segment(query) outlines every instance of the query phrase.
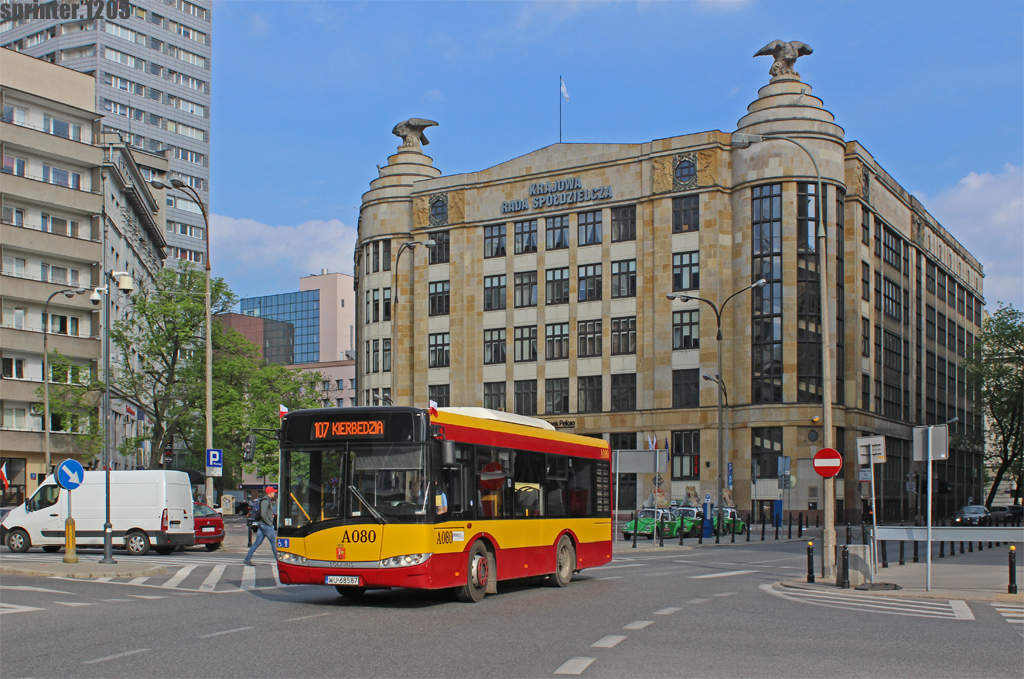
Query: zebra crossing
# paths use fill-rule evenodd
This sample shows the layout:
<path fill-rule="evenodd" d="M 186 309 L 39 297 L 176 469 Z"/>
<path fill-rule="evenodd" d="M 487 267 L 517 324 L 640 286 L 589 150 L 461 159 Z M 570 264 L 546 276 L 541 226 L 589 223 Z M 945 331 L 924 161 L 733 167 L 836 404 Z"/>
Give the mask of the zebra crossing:
<path fill-rule="evenodd" d="M 840 590 L 814 589 L 803 589 L 783 586 L 777 583 L 760 585 L 760 590 L 778 598 L 804 604 L 848 610 L 881 614 L 938 619 L 972 621 L 976 618 L 965 600 L 936 600 L 898 597 L 894 596 L 844 592 Z"/>
<path fill-rule="evenodd" d="M 998 602 L 993 602 L 992 605 L 1001 616 L 1009 623 L 1015 626 L 1018 632 L 1024 637 L 1024 606 L 1009 604 Z"/>

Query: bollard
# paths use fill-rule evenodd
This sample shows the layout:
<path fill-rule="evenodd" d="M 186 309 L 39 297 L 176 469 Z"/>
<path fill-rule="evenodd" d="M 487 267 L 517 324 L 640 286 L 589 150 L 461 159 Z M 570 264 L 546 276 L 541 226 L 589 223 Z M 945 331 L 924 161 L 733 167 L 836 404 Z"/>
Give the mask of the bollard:
<path fill-rule="evenodd" d="M 76 550 L 76 522 L 70 515 L 65 522 L 65 554 L 63 558 L 63 563 L 75 564 L 79 562 Z"/>
<path fill-rule="evenodd" d="M 659 515 L 658 533 L 659 531 L 659 547 L 664 547 L 664 514 Z"/>
<path fill-rule="evenodd" d="M 983 545 L 982 541 L 979 541 L 978 544 L 978 550 L 979 552 L 983 551 Z"/>
<path fill-rule="evenodd" d="M 816 529 L 819 528 L 819 517 L 817 513 L 815 515 L 815 527 Z"/>
<path fill-rule="evenodd" d="M 732 529 L 730 529 L 730 543 L 734 544 L 735 542 L 736 531 L 735 530 L 735 523 Z"/>
<path fill-rule="evenodd" d="M 919 562 L 918 549 L 919 545 L 916 539 L 913 544 L 913 556 L 912 560 L 914 564 Z"/>
<path fill-rule="evenodd" d="M 787 539 L 792 540 L 792 529 L 793 527 L 792 514 L 790 511 L 788 518 L 788 535 Z"/>
<path fill-rule="evenodd" d="M 251 547 L 253 538 L 253 526 L 251 523 L 247 523 L 247 534 L 248 539 L 247 542 L 247 546 Z"/>
<path fill-rule="evenodd" d="M 904 541 L 900 539 L 899 544 L 899 561 L 898 565 L 902 566 L 905 565 L 904 546 Z"/>
<path fill-rule="evenodd" d="M 765 534 L 766 524 L 765 517 L 762 513 L 761 522 L 761 541 L 765 541 Z"/>
<path fill-rule="evenodd" d="M 635 516 L 636 517 L 635 513 L 632 513 L 631 516 L 632 517 L 631 522 L 633 523 L 632 546 L 633 549 L 637 548 L 637 529 L 638 527 Z"/>
<path fill-rule="evenodd" d="M 955 542 L 951 540 L 950 542 L 950 546 L 949 555 L 951 557 L 956 555 L 956 546 Z"/>
<path fill-rule="evenodd" d="M 837 585 L 843 589 L 850 589 L 849 572 L 849 552 L 848 545 L 844 545 L 842 551 L 842 557 L 841 578 Z"/>
<path fill-rule="evenodd" d="M 973 541 L 968 541 L 967 544 L 968 548 L 968 552 L 973 553 L 974 549 L 973 548 Z M 964 552 L 963 546 L 964 542 L 961 542 L 961 554 L 965 553 Z"/>
<path fill-rule="evenodd" d="M 1009 575 L 1008 594 L 1016 594 L 1018 593 L 1016 581 L 1016 550 L 1015 545 L 1011 545 L 1009 552 Z"/>
<path fill-rule="evenodd" d="M 720 511 L 717 518 L 719 520 L 716 522 L 713 521 L 713 525 L 715 537 L 715 544 L 720 544 L 720 534 L 723 527 L 724 529 L 724 518 Z"/>
<path fill-rule="evenodd" d="M 684 541 L 685 531 L 683 522 L 681 517 L 680 522 L 678 530 L 678 537 L 679 543 L 678 541 L 679 546 L 684 546 Z"/>
<path fill-rule="evenodd" d="M 698 545 L 702 545 L 703 543 L 703 537 L 704 529 L 703 524 L 698 534 Z"/>
<path fill-rule="evenodd" d="M 748 513 L 748 519 L 746 525 L 746 542 L 750 542 L 751 524 L 750 518 L 751 519 L 750 515 Z"/>
<path fill-rule="evenodd" d="M 944 558 L 944 548 L 945 542 L 940 540 L 939 545 L 939 551 L 938 558 Z"/>
<path fill-rule="evenodd" d="M 807 583 L 815 583 L 813 552 L 814 545 L 813 541 L 809 541 L 807 549 L 807 562 L 808 566 L 807 577 Z"/>
<path fill-rule="evenodd" d="M 851 524 L 848 523 L 846 527 L 846 544 L 850 544 L 852 541 L 852 529 Z"/>
<path fill-rule="evenodd" d="M 803 527 L 804 517 L 803 512 L 800 512 L 798 520 L 798 539 L 802 537 L 803 531 L 804 525 Z"/>
<path fill-rule="evenodd" d="M 775 522 L 775 540 L 779 540 L 779 533 L 781 521 L 781 516 L 779 520 Z"/>
<path fill-rule="evenodd" d="M 868 533 L 867 529 L 866 524 L 862 523 L 862 530 L 861 537 L 862 545 L 868 545 Z"/>
<path fill-rule="evenodd" d="M 889 566 L 887 558 L 886 540 L 880 541 L 881 550 L 882 568 L 888 568 Z"/>

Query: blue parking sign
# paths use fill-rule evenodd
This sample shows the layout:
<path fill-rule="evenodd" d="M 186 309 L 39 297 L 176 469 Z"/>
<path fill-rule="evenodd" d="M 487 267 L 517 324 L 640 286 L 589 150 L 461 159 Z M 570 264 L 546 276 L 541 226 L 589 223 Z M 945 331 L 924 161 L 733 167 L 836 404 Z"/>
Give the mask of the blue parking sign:
<path fill-rule="evenodd" d="M 223 467 L 223 449 L 207 449 L 206 451 L 207 455 L 206 466 L 211 467 L 219 468 Z"/>

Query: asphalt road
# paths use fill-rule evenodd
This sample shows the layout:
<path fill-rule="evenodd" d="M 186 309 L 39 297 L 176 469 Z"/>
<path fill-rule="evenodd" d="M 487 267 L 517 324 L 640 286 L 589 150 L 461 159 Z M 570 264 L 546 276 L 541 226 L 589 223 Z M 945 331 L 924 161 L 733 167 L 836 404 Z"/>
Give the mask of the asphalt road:
<path fill-rule="evenodd" d="M 6 677 L 546 677 L 566 675 L 588 677 L 864 677 L 1024 677 L 1024 611 L 1019 604 L 875 597 L 836 590 L 810 592 L 780 585 L 806 576 L 805 543 L 796 541 L 628 551 L 603 568 L 584 571 L 564 590 L 529 581 L 499 586 L 499 593 L 478 604 L 457 603 L 447 592 L 380 591 L 356 601 L 340 598 L 331 587 L 276 585 L 269 550 L 261 549 L 254 569 L 243 569 L 239 552 L 189 552 L 145 558 L 167 564 L 166 576 L 104 582 L 4 575 L 0 585 L 0 673 Z M 989 550 L 966 557 L 996 562 L 1002 555 Z M 6 565 L 26 556 L 3 553 L 0 558 Z"/>

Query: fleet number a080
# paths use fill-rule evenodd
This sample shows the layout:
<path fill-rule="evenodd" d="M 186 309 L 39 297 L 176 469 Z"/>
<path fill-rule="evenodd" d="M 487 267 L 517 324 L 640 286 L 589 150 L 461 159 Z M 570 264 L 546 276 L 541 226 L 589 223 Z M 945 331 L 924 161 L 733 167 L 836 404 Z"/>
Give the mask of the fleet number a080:
<path fill-rule="evenodd" d="M 442 545 L 445 544 L 451 544 L 454 542 L 464 542 L 464 531 L 441 530 L 436 533 L 436 544 Z"/>
<path fill-rule="evenodd" d="M 340 540 L 341 543 L 375 543 L 377 535 L 375 529 L 346 529 L 343 533 Z"/>

